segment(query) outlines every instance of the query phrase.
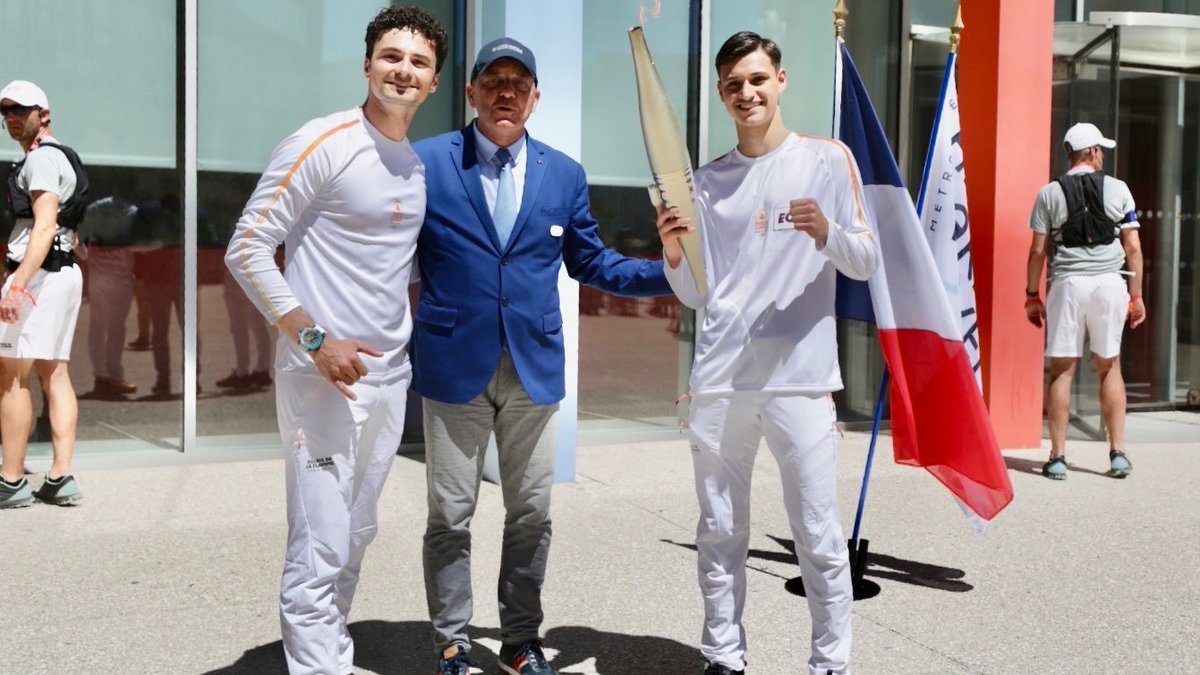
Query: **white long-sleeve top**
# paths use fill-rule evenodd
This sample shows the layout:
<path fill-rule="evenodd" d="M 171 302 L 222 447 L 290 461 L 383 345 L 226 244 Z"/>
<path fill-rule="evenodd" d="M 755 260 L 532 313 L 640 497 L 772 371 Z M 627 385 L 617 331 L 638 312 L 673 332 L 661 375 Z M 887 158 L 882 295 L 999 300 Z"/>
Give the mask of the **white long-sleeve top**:
<path fill-rule="evenodd" d="M 272 325 L 296 307 L 302 307 L 330 337 L 359 340 L 383 353 L 382 358 L 359 354 L 368 370 L 367 381 L 392 381 L 410 370 L 407 349 L 412 329 L 408 291 L 418 234 L 426 212 L 424 166 L 407 141 L 390 141 L 369 123 L 359 108 L 312 120 L 277 146 L 230 240 L 225 260 L 233 276 Z M 311 357 L 281 332 L 275 366 L 282 371 L 316 371 Z M 282 273 L 274 258 L 279 244 L 285 247 L 285 265 Z"/>
<path fill-rule="evenodd" d="M 690 386 L 692 394 L 718 394 L 748 391 L 815 394 L 841 390 L 834 310 L 836 270 L 854 279 L 868 279 L 879 263 L 878 243 L 866 224 L 862 203 L 863 190 L 860 175 L 846 146 L 832 139 L 791 134 L 780 146 L 762 157 L 748 157 L 735 150 L 697 170 L 695 180 L 700 236 L 709 292 L 699 294 L 686 259 L 673 269 L 666 265 L 666 276 L 680 300 L 690 307 L 705 310 L 697 341 Z M 822 248 L 809 234 L 794 229 L 788 217 L 791 199 L 814 198 L 830 224 L 827 242 Z"/>

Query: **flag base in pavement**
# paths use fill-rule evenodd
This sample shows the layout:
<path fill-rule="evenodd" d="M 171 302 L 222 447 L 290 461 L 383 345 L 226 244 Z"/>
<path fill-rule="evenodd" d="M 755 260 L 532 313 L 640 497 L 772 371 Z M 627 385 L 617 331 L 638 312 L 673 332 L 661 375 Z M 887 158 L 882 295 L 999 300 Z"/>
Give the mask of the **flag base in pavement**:
<path fill-rule="evenodd" d="M 878 595 L 882 588 L 878 584 L 864 577 L 868 557 L 869 539 L 859 539 L 856 543 L 853 539 L 848 541 L 849 555 L 854 601 L 869 599 Z M 795 595 L 806 597 L 806 593 L 801 576 L 797 576 L 785 582 L 785 589 Z"/>

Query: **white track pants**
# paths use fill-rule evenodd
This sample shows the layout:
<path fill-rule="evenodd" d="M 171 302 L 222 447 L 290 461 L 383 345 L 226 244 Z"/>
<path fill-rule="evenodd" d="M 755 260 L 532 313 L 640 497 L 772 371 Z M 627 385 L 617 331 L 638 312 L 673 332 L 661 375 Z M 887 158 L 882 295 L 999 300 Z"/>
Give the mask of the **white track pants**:
<path fill-rule="evenodd" d="M 812 618 L 810 673 L 848 673 L 851 637 L 852 588 L 846 543 L 842 534 L 837 506 L 834 414 L 829 398 L 749 392 L 731 395 L 700 395 L 691 400 L 689 421 L 700 515 L 697 527 L 698 577 L 706 609 L 701 654 L 709 661 L 737 670 L 745 669 L 746 636 L 742 623 L 746 592 L 746 564 L 750 535 L 750 491 L 753 466 L 760 440 L 763 436 L 779 467 L 787 511 Z"/>
<path fill-rule="evenodd" d="M 276 383 L 278 421 L 285 449 L 288 539 L 280 596 L 280 610 L 283 644 L 290 673 L 341 675 L 352 672 L 353 644 L 346 625 L 365 550 L 377 533 L 377 502 L 401 439 L 409 376 L 387 385 L 359 383 L 351 388 L 359 400 L 351 402 L 327 381 L 318 376 L 277 372 Z"/>

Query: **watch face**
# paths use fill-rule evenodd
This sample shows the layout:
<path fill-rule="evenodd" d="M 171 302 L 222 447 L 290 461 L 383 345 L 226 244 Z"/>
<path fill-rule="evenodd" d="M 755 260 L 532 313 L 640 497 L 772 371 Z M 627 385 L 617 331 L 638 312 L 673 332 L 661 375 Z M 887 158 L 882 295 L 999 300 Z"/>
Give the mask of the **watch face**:
<path fill-rule="evenodd" d="M 298 334 L 298 341 L 300 346 L 307 351 L 314 351 L 320 347 L 325 336 L 324 332 L 321 329 L 314 326 L 301 328 Z"/>

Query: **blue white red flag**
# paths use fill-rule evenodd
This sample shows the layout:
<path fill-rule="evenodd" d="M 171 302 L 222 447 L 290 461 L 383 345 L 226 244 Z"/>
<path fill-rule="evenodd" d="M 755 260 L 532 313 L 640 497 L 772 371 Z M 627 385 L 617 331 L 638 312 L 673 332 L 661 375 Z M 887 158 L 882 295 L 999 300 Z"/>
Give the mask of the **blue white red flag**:
<path fill-rule="evenodd" d="M 835 77 L 834 136 L 846 144 L 857 162 L 864 184 L 864 208 L 880 242 L 881 264 L 866 284 L 839 279 L 838 298 L 839 317 L 874 319 L 888 370 L 894 455 L 897 462 L 926 468 L 981 520 L 992 520 L 1013 498 L 1011 483 L 961 335 L 957 313 L 952 309 L 911 198 L 905 188 L 882 127 L 846 47 L 839 41 Z"/>
<path fill-rule="evenodd" d="M 979 384 L 981 379 L 979 339 L 970 245 L 969 215 L 955 71 L 957 55 L 951 52 L 948 57 L 917 204 L 917 211 L 952 310 L 958 314 L 960 335 Z"/>

